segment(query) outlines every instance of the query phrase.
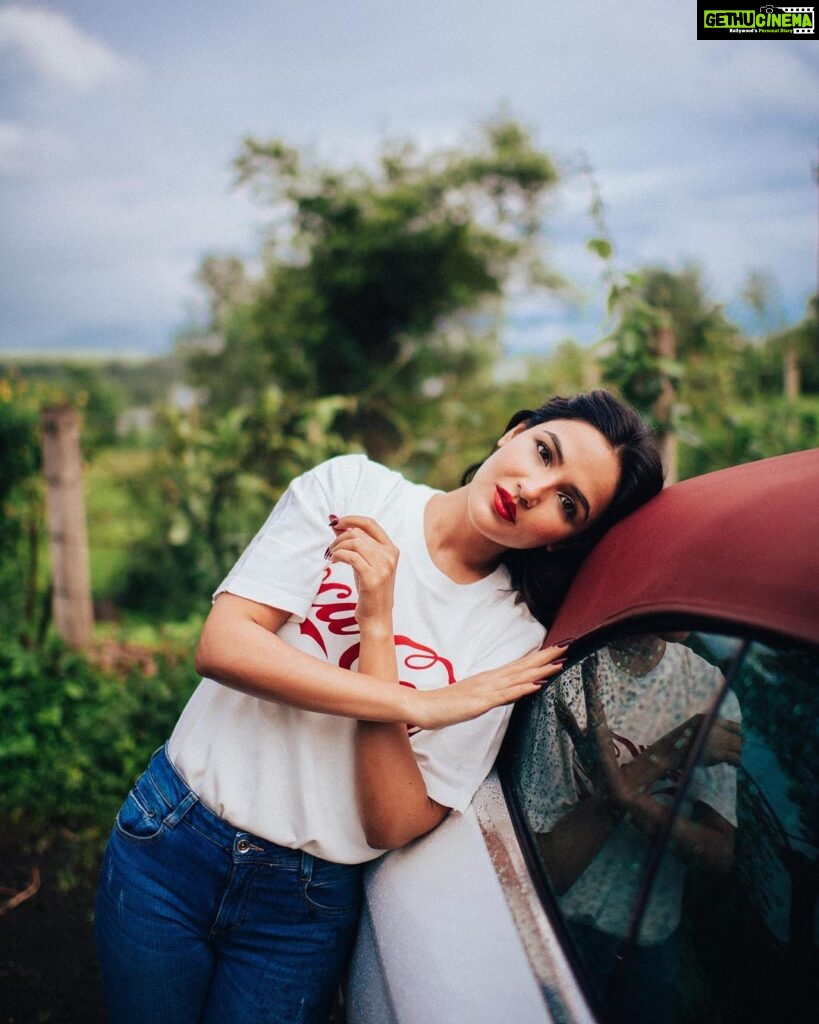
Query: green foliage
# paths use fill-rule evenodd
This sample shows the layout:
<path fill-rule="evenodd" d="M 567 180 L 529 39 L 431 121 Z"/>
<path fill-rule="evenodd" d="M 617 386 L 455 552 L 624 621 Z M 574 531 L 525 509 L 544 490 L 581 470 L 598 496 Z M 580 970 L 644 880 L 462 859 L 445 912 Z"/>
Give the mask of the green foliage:
<path fill-rule="evenodd" d="M 819 446 L 819 400 L 814 395 L 792 400 L 778 396 L 772 397 L 758 396 L 752 404 L 735 401 L 722 411 L 720 417 L 709 424 L 709 429 L 698 436 L 696 444 L 686 445 L 681 452 L 681 477 L 697 475 L 714 469 Z"/>
<path fill-rule="evenodd" d="M 6 636 L 26 636 L 31 640 L 37 631 L 42 612 L 40 588 L 40 552 L 42 541 L 44 515 L 42 482 L 39 475 L 41 456 L 39 424 L 39 398 L 36 392 L 16 375 L 0 379 L 0 586 L 5 597 L 0 604 L 0 631 Z"/>
<path fill-rule="evenodd" d="M 587 248 L 604 260 L 610 259 L 613 254 L 613 247 L 611 242 L 606 238 L 600 238 L 596 237 L 587 240 Z"/>
<path fill-rule="evenodd" d="M 248 186 L 270 207 L 275 218 L 261 256 L 262 272 L 254 277 L 236 256 L 209 257 L 198 272 L 210 306 L 207 323 L 180 336 L 177 349 L 205 401 L 191 412 L 164 412 L 156 423 L 154 460 L 133 495 L 149 528 L 139 541 L 118 598 L 125 607 L 179 615 L 208 596 L 294 475 L 333 455 L 363 448 L 375 457 L 426 475 L 477 420 L 471 399 L 490 390 L 488 371 L 497 357 L 500 303 L 510 274 L 527 274 L 535 287 L 555 287 L 555 278 L 540 260 L 536 237 L 543 220 L 543 197 L 558 179 L 554 166 L 516 122 L 503 120 L 487 125 L 474 146 L 422 156 L 412 146 L 385 146 L 375 169 L 341 168 L 316 163 L 279 141 L 247 140 L 236 164 L 239 182 Z"/>
<path fill-rule="evenodd" d="M 662 439 L 674 435 L 678 443 L 678 476 L 685 477 L 766 456 L 813 446 L 818 443 L 814 403 L 793 398 L 782 399 L 783 364 L 787 348 L 795 348 L 806 370 L 805 379 L 813 381 L 816 327 L 809 319 L 797 328 L 774 335 L 757 344 L 748 341 L 705 293 L 696 268 L 688 268 L 679 273 L 651 267 L 612 290 L 612 302 L 620 317 L 602 362 L 605 381 L 618 387 L 652 423 Z M 664 330 L 673 342 L 674 358 L 669 360 L 660 343 Z"/>
<path fill-rule="evenodd" d="M 170 645 L 159 651 L 106 645 L 94 652 L 100 665 L 52 640 L 37 652 L 9 642 L 0 649 L 0 772 L 3 778 L 3 816 L 34 834 L 40 831 L 107 829 L 117 808 L 153 750 L 166 738 L 197 679 L 189 660 Z"/>
<path fill-rule="evenodd" d="M 641 297 L 629 290 L 621 289 L 616 292 L 615 302 L 620 311 L 620 320 L 616 329 L 605 343 L 600 361 L 604 382 L 616 388 L 624 398 L 637 408 L 655 430 L 666 424 L 659 424 L 655 408 L 661 393 L 666 368 L 657 350 L 656 339 L 658 332 L 666 322 L 661 312 L 653 308 Z"/>
<path fill-rule="evenodd" d="M 124 579 L 134 546 L 142 542 L 150 532 L 150 525 L 145 518 L 142 499 L 136 501 L 134 481 L 139 477 L 144 478 L 152 465 L 153 452 L 128 443 L 101 450 L 86 468 L 84 479 L 92 593 L 97 604 L 109 608 Z"/>
<path fill-rule="evenodd" d="M 705 296 L 697 268 L 689 267 L 678 273 L 650 267 L 612 287 L 609 300 L 610 310 L 619 313 L 619 321 L 608 340 L 608 350 L 601 361 L 605 381 L 615 386 L 660 430 L 678 429 L 687 413 L 688 426 L 698 421 L 693 412 L 704 413 L 704 399 L 721 408 L 732 389 L 736 361 L 738 332 L 725 318 L 720 308 Z M 658 417 L 658 403 L 666 385 L 671 386 L 676 400 Z M 668 331 L 673 339 L 674 357 L 662 350 L 660 339 L 663 331 Z"/>
<path fill-rule="evenodd" d="M 187 413 L 167 409 L 159 416 L 156 427 L 157 449 L 148 465 L 127 482 L 146 528 L 136 547 L 117 598 L 125 608 L 184 618 L 193 610 L 205 608 L 211 593 L 266 517 L 276 500 L 292 478 L 324 459 L 349 451 L 349 447 L 331 428 L 339 413 L 350 406 L 346 400 L 330 397 L 297 404 L 275 388 L 267 388 L 252 405 L 236 406 L 217 419 L 203 417 L 197 409 Z"/>
<path fill-rule="evenodd" d="M 16 488 L 31 478 L 40 467 L 40 453 L 37 403 L 26 384 L 17 377 L 0 378 L 0 516 L 6 511 L 4 506 Z"/>
<path fill-rule="evenodd" d="M 713 307 L 695 321 L 691 329 L 696 341 L 683 353 L 685 370 L 679 394 L 688 414 L 680 448 L 680 472 L 685 477 L 721 467 L 819 446 L 819 423 L 817 321 L 814 313 L 794 328 L 769 335 L 758 344 L 744 339 L 723 319 L 718 307 Z M 791 348 L 801 369 L 802 395 L 784 396 L 785 362 Z"/>
<path fill-rule="evenodd" d="M 798 363 L 802 394 L 819 395 L 819 316 L 817 312 L 817 296 L 811 300 L 806 316 L 797 325 L 771 333 L 749 351 L 749 362 L 753 377 L 762 393 L 772 395 L 781 394 L 783 387 L 783 364 L 787 354 L 792 352 Z"/>
<path fill-rule="evenodd" d="M 86 455 L 92 459 L 103 448 L 119 441 L 116 432 L 119 416 L 124 410 L 166 401 L 171 388 L 182 380 L 181 362 L 174 356 L 148 359 L 128 358 L 117 359 L 107 358 L 0 358 L 0 374 L 25 380 L 29 389 L 38 394 L 47 395 L 50 402 L 68 402 L 83 413 L 83 444 Z"/>
<path fill-rule="evenodd" d="M 496 354 L 495 332 L 504 285 L 514 269 L 527 270 L 532 281 L 555 283 L 540 261 L 533 241 L 542 222 L 542 198 L 558 179 L 553 165 L 515 121 L 488 124 L 478 144 L 468 151 L 437 152 L 423 158 L 410 146 L 384 148 L 376 172 L 313 165 L 281 142 L 248 139 L 236 163 L 240 182 L 248 184 L 276 211 L 277 219 L 265 252 L 265 269 L 259 280 L 252 280 L 237 259 L 209 259 L 199 274 L 210 300 L 211 316 L 204 335 L 222 342 L 190 353 L 195 381 L 208 390 L 210 407 L 222 411 L 251 400 L 271 382 L 308 400 L 334 395 L 350 396 L 357 401 L 339 413 L 333 428 L 379 457 L 388 457 L 406 445 L 414 428 L 430 416 L 429 380 L 462 381 L 481 371 Z M 473 325 L 465 344 L 464 317 L 482 317 L 484 326 Z"/>

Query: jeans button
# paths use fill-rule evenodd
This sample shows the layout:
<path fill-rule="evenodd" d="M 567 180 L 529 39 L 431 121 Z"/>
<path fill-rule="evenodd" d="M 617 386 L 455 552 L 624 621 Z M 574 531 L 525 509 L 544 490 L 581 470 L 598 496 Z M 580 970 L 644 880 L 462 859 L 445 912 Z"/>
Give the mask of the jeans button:
<path fill-rule="evenodd" d="M 237 844 L 237 851 L 241 853 L 247 852 L 250 849 L 251 845 L 249 841 L 245 839 L 241 839 Z"/>

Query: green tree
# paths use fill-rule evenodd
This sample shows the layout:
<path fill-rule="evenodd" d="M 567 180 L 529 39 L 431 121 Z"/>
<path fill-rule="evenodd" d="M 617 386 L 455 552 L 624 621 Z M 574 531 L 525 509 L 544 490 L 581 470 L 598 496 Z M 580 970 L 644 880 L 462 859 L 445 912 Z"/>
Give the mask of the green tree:
<path fill-rule="evenodd" d="M 40 470 L 41 459 L 38 396 L 22 378 L 0 376 L 0 583 L 5 597 L 0 604 L 0 630 L 6 637 L 16 635 L 30 646 L 45 626 L 44 607 L 41 580 L 42 550 L 44 546 L 44 501 Z"/>
<path fill-rule="evenodd" d="M 743 346 L 741 364 L 736 383 L 737 400 L 726 411 L 726 419 L 730 426 L 730 437 L 726 429 L 725 447 L 726 457 L 733 463 L 816 447 L 819 443 L 819 319 L 817 315 L 817 298 L 810 299 L 806 316 L 796 325 L 778 328 Z M 768 322 L 772 318 L 767 309 L 771 304 L 764 287 L 754 293 L 752 280 L 746 289 L 746 296 Z M 777 312 L 772 319 L 781 324 L 783 316 Z"/>
<path fill-rule="evenodd" d="M 663 446 L 670 480 L 741 461 L 732 440 L 735 424 L 733 417 L 743 348 L 742 339 L 736 327 L 727 320 L 720 306 L 706 296 L 698 269 L 692 266 L 676 273 L 660 267 L 648 267 L 611 288 L 610 309 L 620 317 L 607 342 L 601 362 L 604 381 L 617 387 L 652 423 Z"/>
<path fill-rule="evenodd" d="M 802 394 L 813 395 L 819 394 L 819 296 L 814 296 L 810 300 L 806 314 L 800 322 L 794 326 L 774 331 L 765 337 L 759 347 L 758 366 L 760 391 L 771 394 L 785 392 L 785 368 L 790 357 L 795 359 L 799 377 L 797 391 Z"/>
<path fill-rule="evenodd" d="M 420 155 L 412 146 L 385 147 L 375 170 L 339 169 L 312 163 L 281 142 L 248 139 L 236 163 L 239 179 L 271 207 L 274 217 L 263 252 L 263 272 L 255 279 L 236 258 L 210 258 L 199 274 L 209 300 L 210 314 L 197 347 L 186 338 L 194 381 L 207 389 L 209 408 L 220 411 L 251 400 L 270 383 L 308 400 L 338 394 L 354 399 L 339 410 L 334 428 L 378 457 L 407 456 L 407 446 L 436 419 L 435 401 L 442 390 L 479 372 L 497 355 L 497 334 L 504 288 L 512 275 L 523 275 L 535 287 L 555 287 L 558 283 L 539 257 L 537 241 L 543 218 L 543 198 L 558 180 L 554 165 L 516 122 L 505 120 L 488 125 L 472 149 Z"/>
<path fill-rule="evenodd" d="M 130 481 L 131 490 L 150 528 L 134 548 L 130 563 L 116 597 L 119 604 L 133 610 L 183 619 L 207 608 L 208 598 L 292 478 L 317 463 L 351 448 L 331 427 L 346 400 L 333 397 L 297 402 L 276 387 L 269 387 L 251 403 L 236 406 L 218 417 L 204 417 L 197 408 L 185 413 L 167 408 L 157 412 L 155 434 L 156 451 L 148 467 Z"/>

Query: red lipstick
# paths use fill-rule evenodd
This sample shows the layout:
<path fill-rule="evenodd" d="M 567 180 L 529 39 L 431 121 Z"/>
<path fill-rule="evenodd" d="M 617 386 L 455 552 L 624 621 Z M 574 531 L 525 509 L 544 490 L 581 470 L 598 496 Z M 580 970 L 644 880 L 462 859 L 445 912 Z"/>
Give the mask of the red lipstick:
<path fill-rule="evenodd" d="M 513 498 L 509 492 L 497 485 L 494 503 L 494 508 L 498 515 L 503 519 L 514 524 L 516 521 L 516 506 Z"/>

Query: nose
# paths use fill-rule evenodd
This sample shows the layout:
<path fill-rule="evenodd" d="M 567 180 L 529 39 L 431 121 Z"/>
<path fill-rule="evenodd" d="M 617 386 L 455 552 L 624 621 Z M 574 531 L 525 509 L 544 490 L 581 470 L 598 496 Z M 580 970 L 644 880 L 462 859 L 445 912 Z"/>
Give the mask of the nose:
<path fill-rule="evenodd" d="M 531 480 L 519 482 L 518 487 L 518 499 L 521 506 L 526 509 L 533 508 L 541 499 L 547 484 L 539 484 Z"/>

